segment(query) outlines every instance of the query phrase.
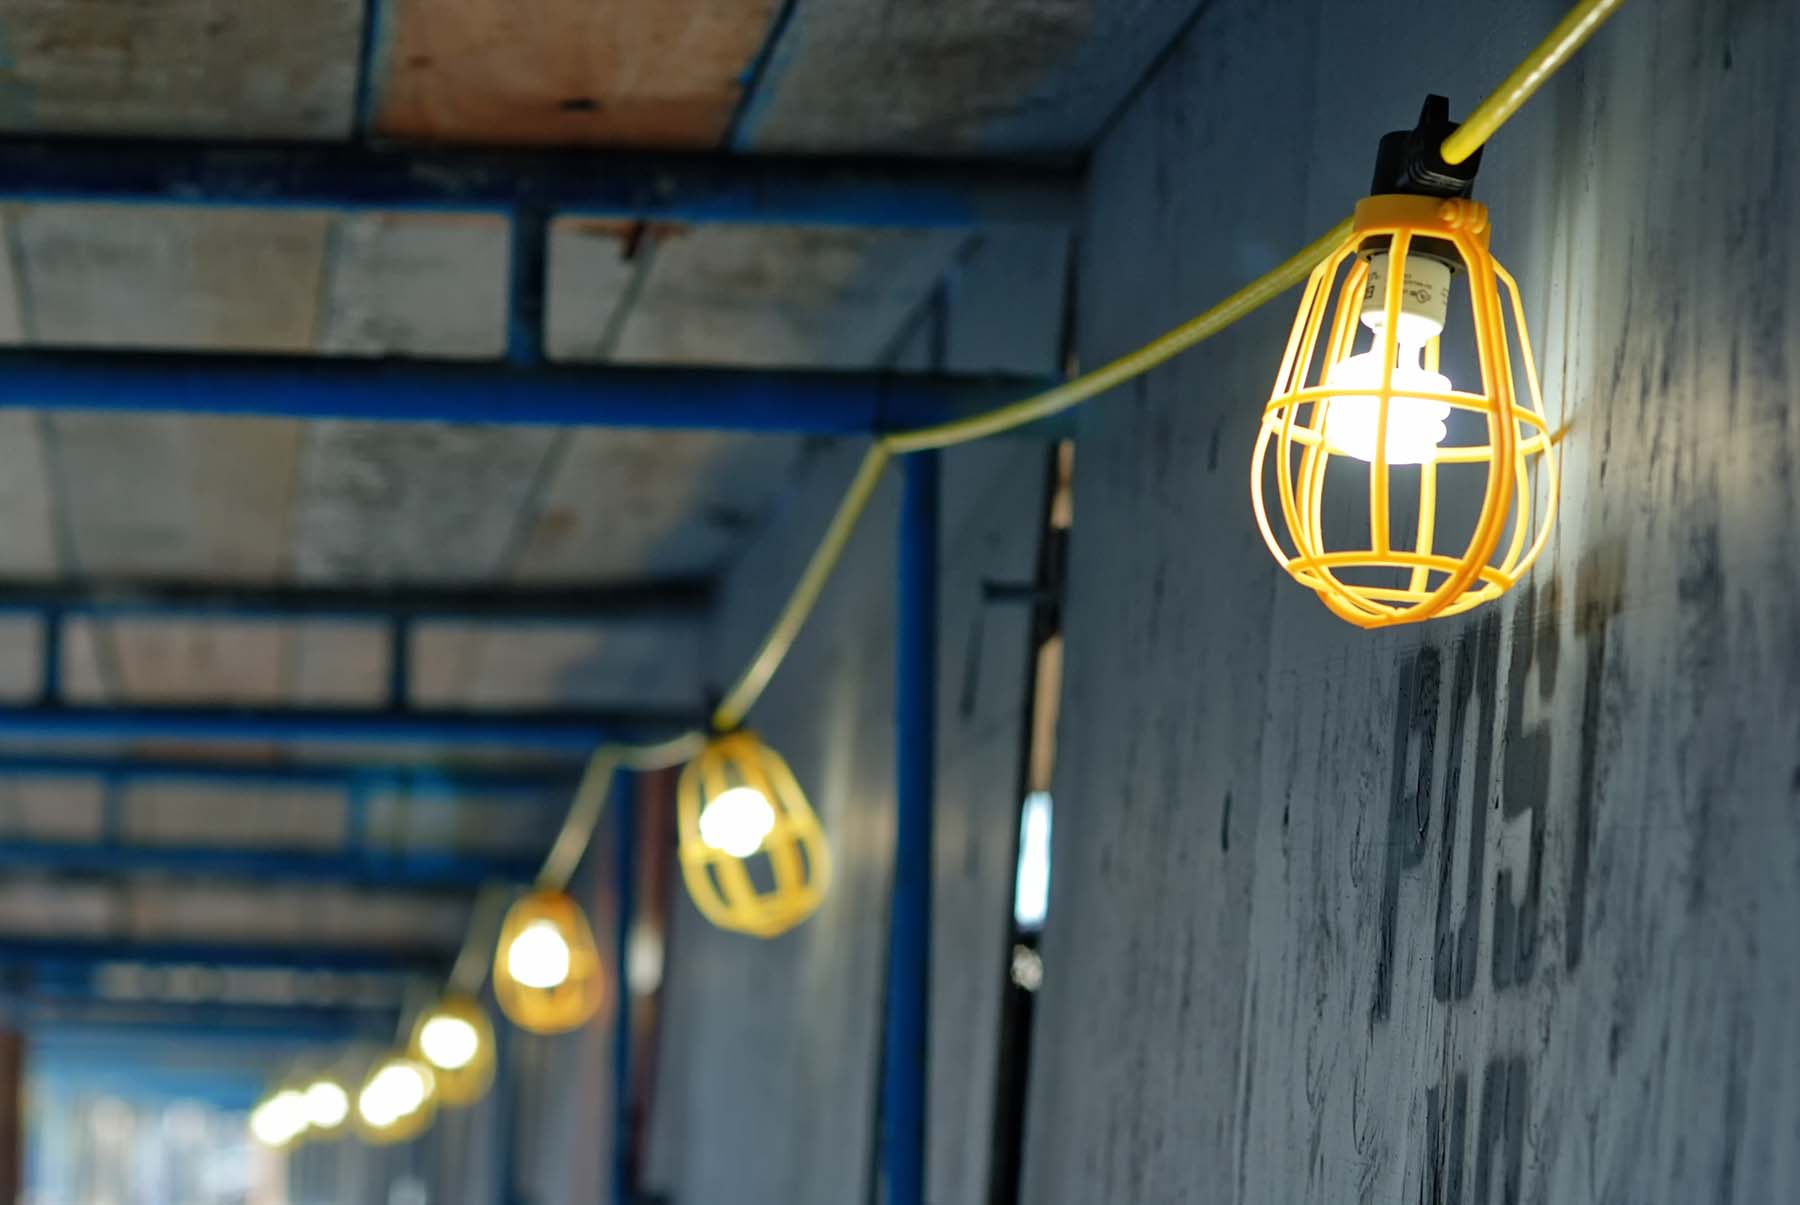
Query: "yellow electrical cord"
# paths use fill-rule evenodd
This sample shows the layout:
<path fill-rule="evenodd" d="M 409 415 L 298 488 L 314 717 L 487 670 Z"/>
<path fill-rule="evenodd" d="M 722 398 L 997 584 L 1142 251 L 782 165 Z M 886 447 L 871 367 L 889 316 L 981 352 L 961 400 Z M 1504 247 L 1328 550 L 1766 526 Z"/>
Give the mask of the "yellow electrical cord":
<path fill-rule="evenodd" d="M 1460 164 L 1476 153 L 1587 40 L 1623 4 L 1625 0 L 1581 0 L 1570 9 L 1549 34 L 1459 126 L 1443 143 L 1439 154 L 1450 165 Z"/>
<path fill-rule="evenodd" d="M 1189 321 L 1129 354 L 1053 388 L 987 412 L 924 428 L 887 434 L 873 442 L 795 587 L 754 657 L 717 707 L 710 721 L 715 732 L 729 732 L 740 726 L 791 649 L 840 559 L 892 455 L 954 446 L 1004 432 L 1068 410 L 1145 373 L 1228 328 L 1305 279 L 1321 258 L 1348 236 L 1352 224 L 1348 218 L 1263 275 Z M 1449 164 L 1461 163 L 1480 149 L 1625 1 L 1581 0 L 1443 143 L 1440 153 Z M 668 768 L 691 758 L 704 744 L 703 734 L 691 732 L 654 745 L 605 745 L 592 755 L 569 814 L 539 878 L 540 885 L 562 887 L 572 875 L 603 810 L 613 774 L 621 766 L 644 770 Z M 1551 435 L 1551 443 L 1559 442 L 1568 429 L 1566 424 Z"/>
<path fill-rule="evenodd" d="M 1350 234 L 1351 222 L 1347 218 L 1275 268 L 1187 322 L 1142 347 L 1088 373 L 1033 396 L 978 415 L 884 437 L 882 442 L 896 454 L 948 447 L 993 435 L 1057 414 L 1143 374 L 1232 325 L 1307 278 L 1318 262 Z"/>
<path fill-rule="evenodd" d="M 841 556 L 889 461 L 891 445 L 879 440 L 868 449 L 850 486 L 788 600 L 753 659 L 713 713 L 712 726 L 718 732 L 728 732 L 740 726 L 792 646 Z"/>

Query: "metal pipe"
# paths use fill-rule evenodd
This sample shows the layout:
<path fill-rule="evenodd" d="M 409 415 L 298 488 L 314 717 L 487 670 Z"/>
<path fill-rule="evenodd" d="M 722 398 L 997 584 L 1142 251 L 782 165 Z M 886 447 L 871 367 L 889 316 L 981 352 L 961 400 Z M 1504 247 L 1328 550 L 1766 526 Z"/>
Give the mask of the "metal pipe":
<path fill-rule="evenodd" d="M 188 413 L 382 421 L 686 429 L 848 436 L 934 426 L 1009 403 L 1050 384 L 1035 378 L 914 376 L 866 372 L 637 367 L 551 363 L 523 366 L 502 361 L 439 361 L 310 356 L 14 348 L 0 351 L 0 405 L 45 410 Z"/>
<path fill-rule="evenodd" d="M 933 811 L 934 807 L 940 466 L 937 452 L 912 453 L 904 462 L 904 488 L 899 536 L 896 671 L 896 832 L 882 1081 L 881 1156 L 886 1205 L 923 1205 L 925 1199 L 926 1119 L 932 918 Z"/>
<path fill-rule="evenodd" d="M 149 940 L 26 937 L 14 934 L 0 937 L 0 966 L 26 966 L 54 971 L 100 964 L 109 964 L 314 971 L 363 972 L 391 974 L 443 974 L 454 957 L 456 950 L 346 946 L 265 945 L 242 942 L 203 943 Z"/>
<path fill-rule="evenodd" d="M 131 1037 L 212 1043 L 223 1040 L 306 1044 L 352 1040 L 392 1040 L 397 1016 L 397 1009 L 248 1005 L 214 1001 L 187 1003 L 87 1000 L 31 1000 L 0 1007 L 35 1037 L 41 1035 L 87 1043 L 127 1031 Z"/>
<path fill-rule="evenodd" d="M 157 204 L 511 213 L 525 205 L 550 213 L 636 217 L 672 221 L 848 226 L 971 227 L 999 224 L 1073 224 L 1078 214 L 1082 176 L 1069 170 L 988 163 L 602 151 L 358 146 L 321 144 L 237 144 L 64 138 L 0 139 L 0 199 L 23 202 Z"/>
<path fill-rule="evenodd" d="M 387 791 L 406 795 L 408 802 L 453 802 L 467 795 L 561 807 L 578 779 L 575 767 L 513 770 L 429 765 L 288 762 L 267 764 L 193 761 L 128 757 L 114 759 L 80 756 L 0 754 L 0 780 L 27 778 L 92 778 L 116 786 L 135 782 L 166 781 L 225 786 L 315 788 L 368 792 Z"/>
<path fill-rule="evenodd" d="M 329 882 L 395 889 L 475 888 L 489 882 L 530 883 L 537 870 L 536 858 L 440 850 L 355 848 L 338 851 L 133 844 L 17 841 L 0 841 L 0 870 L 102 875 L 149 873 L 272 881 Z"/>
<path fill-rule="evenodd" d="M 344 708 L 263 708 L 81 705 L 32 705 L 0 707 L 0 736 L 128 740 L 361 742 L 499 747 L 580 755 L 611 739 L 650 740 L 674 735 L 702 725 L 702 711 L 678 709 L 623 711 L 534 710 L 496 711 L 433 709 L 396 710 Z"/>
<path fill-rule="evenodd" d="M 586 587 L 459 587 L 451 588 L 306 586 L 246 587 L 197 582 L 109 580 L 51 582 L 0 579 L 0 612 L 41 612 L 68 617 L 129 618 L 143 616 L 244 620 L 408 620 L 566 625 L 655 620 L 699 622 L 708 616 L 713 590 L 709 579 L 685 577 Z"/>
<path fill-rule="evenodd" d="M 612 802 L 615 825 L 614 887 L 616 906 L 614 965 L 616 1010 L 613 1040 L 613 1137 L 609 1178 L 612 1205 L 631 1205 L 637 1198 L 635 1181 L 634 1122 L 632 1111 L 633 998 L 629 963 L 631 932 L 635 923 L 637 872 L 636 776 L 627 772 L 615 777 Z"/>

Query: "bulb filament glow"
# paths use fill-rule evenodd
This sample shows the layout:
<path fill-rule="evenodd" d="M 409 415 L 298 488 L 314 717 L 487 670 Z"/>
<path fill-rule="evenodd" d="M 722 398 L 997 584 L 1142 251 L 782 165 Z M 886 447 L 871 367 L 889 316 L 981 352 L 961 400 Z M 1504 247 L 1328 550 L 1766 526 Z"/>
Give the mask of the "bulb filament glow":
<path fill-rule="evenodd" d="M 258 1106 L 252 1113 L 249 1122 L 253 1137 L 262 1145 L 273 1148 L 285 1147 L 303 1135 L 309 1127 L 309 1109 L 307 1096 L 299 1091 L 287 1089 L 277 1093 Z"/>
<path fill-rule="evenodd" d="M 342 1125 L 347 1118 L 349 1110 L 348 1094 L 342 1086 L 331 1080 L 321 1080 L 312 1084 L 305 1092 L 304 1097 L 308 1121 L 311 1126 L 322 1131 L 331 1131 Z"/>
<path fill-rule="evenodd" d="M 405 1062 L 397 1061 L 384 1066 L 359 1093 L 358 1110 L 364 1122 L 375 1128 L 387 1127 L 421 1109 L 428 1099 L 431 1084 L 420 1069 Z"/>
<path fill-rule="evenodd" d="M 708 802 L 698 817 L 699 834 L 706 845 L 737 858 L 745 858 L 757 852 L 774 828 L 776 817 L 774 808 L 762 792 L 752 787 L 738 786 L 723 791 Z"/>
<path fill-rule="evenodd" d="M 541 919 L 532 922 L 514 939 L 507 951 L 507 969 L 513 980 L 526 987 L 548 991 L 557 987 L 568 979 L 571 968 L 571 952 L 567 942 L 551 921 Z"/>
<path fill-rule="evenodd" d="M 452 1071 L 464 1068 L 474 1060 L 479 1050 L 480 1037 L 473 1025 L 459 1017 L 449 1016 L 435 1016 L 428 1019 L 420 1031 L 419 1048 L 429 1062 L 439 1069 Z"/>

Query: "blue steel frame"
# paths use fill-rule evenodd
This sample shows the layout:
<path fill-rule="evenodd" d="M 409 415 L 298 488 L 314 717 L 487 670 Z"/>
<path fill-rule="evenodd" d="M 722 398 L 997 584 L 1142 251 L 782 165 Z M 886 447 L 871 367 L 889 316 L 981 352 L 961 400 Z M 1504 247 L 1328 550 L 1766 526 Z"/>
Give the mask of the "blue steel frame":
<path fill-rule="evenodd" d="M 532 340 L 512 329 L 513 359 L 505 361 L 440 361 L 338 357 L 22 348 L 0 350 L 0 405 L 51 411 L 153 412 L 403 422 L 427 421 L 851 436 L 934 425 L 1002 405 L 1051 385 L 1045 379 L 1009 377 L 936 377 L 865 372 L 620 366 L 599 364 L 538 363 L 526 351 Z"/>
<path fill-rule="evenodd" d="M 290 144 L 268 145 L 17 138 L 0 140 L 0 201 L 479 213 L 505 215 L 511 228 L 505 365 L 349 362 L 309 368 L 307 357 L 250 357 L 25 351 L 8 354 L 5 383 L 19 403 L 47 410 L 68 407 L 350 418 L 690 427 L 841 434 L 928 425 L 966 413 L 972 404 L 945 384 L 905 390 L 892 400 L 866 376 L 859 381 L 839 375 L 825 392 L 804 390 L 792 401 L 752 372 L 736 390 L 718 381 L 733 374 L 652 370 L 679 387 L 659 402 L 650 383 L 619 371 L 542 364 L 548 226 L 555 217 L 604 215 L 673 222 L 976 228 L 995 224 L 1074 225 L 1081 191 L 1080 174 L 1055 168 L 790 157 Z M 1005 394 L 1028 393 L 1043 382 L 1012 382 Z M 681 405 L 690 389 L 704 395 Z"/>
<path fill-rule="evenodd" d="M 849 435 L 935 424 L 1002 403 L 1048 385 L 1044 380 L 555 365 L 542 362 L 546 226 L 556 215 L 603 214 L 672 221 L 974 227 L 994 223 L 1073 224 L 1081 186 L 1075 174 L 1025 169 L 720 157 L 312 147 L 224 147 L 15 139 L 0 142 L 0 198 L 15 200 L 498 213 L 512 222 L 507 359 L 474 363 L 23 349 L 0 352 L 0 405 L 410 421 L 422 420 L 707 429 Z M 935 452 L 907 457 L 900 556 L 897 698 L 897 842 L 883 1053 L 881 1167 L 888 1205 L 921 1205 L 924 1200 L 926 1073 L 930 975 L 939 469 Z M 0 734 L 134 738 L 421 741 L 583 753 L 605 738 L 657 736 L 702 718 L 681 712 L 486 713 L 409 710 L 404 640 L 395 646 L 392 706 L 359 710 L 72 706 L 56 702 L 58 624 L 46 624 L 46 702 L 0 709 Z M 108 961 L 388 969 L 424 962 L 441 972 L 450 955 L 279 949 L 0 940 L 0 965 L 82 965 Z M 629 1000 L 621 980 L 619 1044 L 628 1043 Z M 621 896 L 621 965 L 631 910 Z M 630 872 L 629 850 L 622 847 L 620 873 Z"/>
<path fill-rule="evenodd" d="M 382 850 L 355 840 L 346 848 L 324 851 L 277 848 L 74 842 L 0 839 L 0 872 L 26 870 L 85 875 L 160 874 L 279 881 L 324 882 L 398 889 L 468 889 L 491 883 L 526 884 L 538 873 L 541 859 L 526 856 L 403 847 Z"/>
<path fill-rule="evenodd" d="M 906 456 L 899 542 L 896 673 L 896 836 L 881 1085 L 881 1171 L 886 1205 L 924 1205 L 931 965 L 934 789 L 935 784 L 940 463 L 936 451 Z"/>

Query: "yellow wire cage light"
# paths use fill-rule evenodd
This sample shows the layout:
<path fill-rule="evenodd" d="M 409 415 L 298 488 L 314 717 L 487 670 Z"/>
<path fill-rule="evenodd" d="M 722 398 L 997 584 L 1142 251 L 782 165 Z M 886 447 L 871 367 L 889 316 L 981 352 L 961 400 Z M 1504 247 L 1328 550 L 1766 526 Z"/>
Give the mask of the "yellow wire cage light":
<path fill-rule="evenodd" d="M 354 1115 L 356 1130 L 363 1140 L 373 1145 L 391 1145 L 410 1140 L 427 1130 L 435 1118 L 438 1104 L 437 1081 L 429 1065 L 408 1056 L 394 1053 L 380 1060 L 372 1067 L 357 1094 Z"/>
<path fill-rule="evenodd" d="M 1341 618 L 1364 629 L 1454 615 L 1498 596 L 1518 581 L 1543 549 L 1554 517 L 1557 489 L 1552 433 L 1547 425 L 1517 284 L 1492 257 L 1487 209 L 1466 197 L 1388 194 L 1368 197 L 1357 205 L 1350 235 L 1320 262 L 1307 283 L 1253 453 L 1250 487 L 1258 525 L 1276 560 Z M 1439 344 L 1456 275 L 1465 276 L 1480 389 L 1458 390 L 1439 370 Z"/>
<path fill-rule="evenodd" d="M 785 932 L 814 914 L 828 890 L 831 871 L 830 852 L 818 820 L 787 763 L 748 730 L 715 737 L 683 769 L 678 786 L 678 854 L 690 894 L 703 916 L 721 928 L 768 939 Z"/>
<path fill-rule="evenodd" d="M 495 955 L 492 981 L 496 999 L 508 1019 L 523 1029 L 542 1035 L 575 1030 L 597 1014 L 609 994 L 594 935 L 580 907 L 564 891 L 538 890 L 520 898 L 506 913 Z"/>
<path fill-rule="evenodd" d="M 430 1066 L 442 1104 L 452 1107 L 465 1107 L 476 1103 L 494 1082 L 496 1067 L 495 1035 L 487 1013 L 474 998 L 456 992 L 445 996 L 419 1017 L 413 1029 L 409 1052 L 414 1059 Z"/>

